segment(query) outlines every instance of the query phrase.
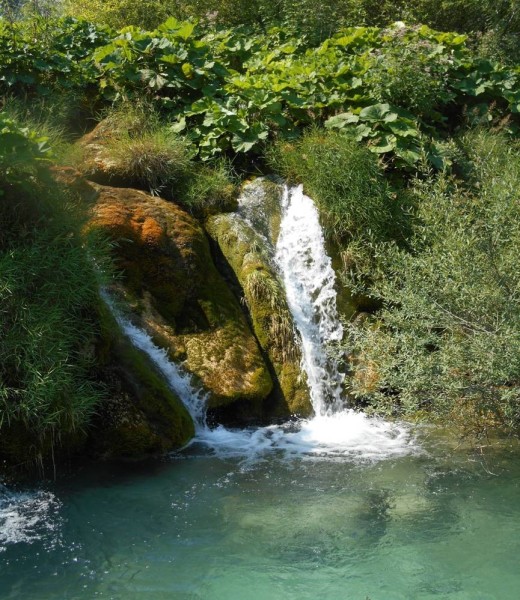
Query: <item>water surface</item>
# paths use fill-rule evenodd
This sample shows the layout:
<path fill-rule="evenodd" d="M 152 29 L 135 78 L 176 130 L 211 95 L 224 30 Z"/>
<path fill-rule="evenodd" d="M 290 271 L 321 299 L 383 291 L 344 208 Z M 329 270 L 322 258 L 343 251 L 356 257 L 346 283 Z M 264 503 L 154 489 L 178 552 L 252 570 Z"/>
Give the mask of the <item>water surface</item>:
<path fill-rule="evenodd" d="M 167 461 L 83 468 L 79 473 L 37 492 L 14 493 L 3 488 L 0 497 L 0 598 L 34 599 L 106 599 L 253 600 L 291 599 L 364 600 L 425 599 L 482 600 L 517 598 L 520 587 L 520 520 L 519 497 L 520 453 L 516 451 L 489 451 L 484 458 L 472 453 L 430 447 L 428 452 L 379 460 L 310 456 L 287 458 L 273 451 L 252 460 L 214 457 L 205 447 L 196 445 Z"/>

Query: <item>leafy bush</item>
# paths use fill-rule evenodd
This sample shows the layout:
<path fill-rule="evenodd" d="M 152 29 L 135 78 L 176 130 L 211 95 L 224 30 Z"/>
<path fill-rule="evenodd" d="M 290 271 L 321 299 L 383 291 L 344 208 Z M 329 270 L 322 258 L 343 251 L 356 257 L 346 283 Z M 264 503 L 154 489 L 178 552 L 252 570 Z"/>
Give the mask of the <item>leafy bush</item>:
<path fill-rule="evenodd" d="M 93 22 L 105 24 L 117 29 L 132 25 L 152 30 L 174 13 L 170 12 L 170 6 L 176 4 L 154 0 L 141 0 L 137 2 L 133 0 L 66 0 L 65 9 L 67 13 L 74 17 L 83 19 Z"/>
<path fill-rule="evenodd" d="M 396 105 L 411 112 L 419 117 L 429 117 L 441 106 L 453 100 L 453 96 L 448 90 L 448 74 L 451 58 L 448 54 L 443 53 L 436 43 L 430 40 L 407 41 L 400 36 L 401 29 L 395 29 L 391 31 L 392 39 L 387 50 L 375 52 L 375 63 L 371 70 L 371 86 L 375 98 L 381 102 Z M 440 53 L 438 60 L 431 60 L 435 53 Z"/>
<path fill-rule="evenodd" d="M 97 73 L 89 54 L 95 46 L 108 43 L 109 29 L 71 19 L 43 21 L 44 32 L 37 21 L 23 21 L 11 24 L 0 19 L 0 54 L 2 58 L 0 69 L 0 91 L 5 94 L 28 95 L 41 97 L 59 93 L 68 94 L 73 91 L 83 90 L 95 81 Z"/>
<path fill-rule="evenodd" d="M 370 292 L 386 305 L 377 316 L 377 321 L 351 330 L 355 356 L 352 394 L 370 402 L 378 409 L 393 411 L 398 407 L 405 415 L 424 410 L 444 419 L 454 420 L 467 429 L 483 431 L 492 424 L 516 428 L 520 425 L 520 321 L 518 254 L 520 239 L 520 206 L 518 202 L 518 190 L 520 183 L 520 151 L 499 135 L 479 132 L 461 140 L 471 166 L 466 184 L 452 180 L 444 175 L 416 184 L 417 218 L 408 252 L 390 244 L 378 248 L 381 277 Z"/>
<path fill-rule="evenodd" d="M 352 111 L 336 115 L 325 122 L 325 128 L 342 131 L 355 137 L 356 141 L 368 141 L 370 151 L 376 154 L 395 153 L 396 163 L 400 166 L 413 166 L 425 152 L 425 145 L 417 122 L 413 115 L 395 106 L 387 104 L 378 104 L 363 108 L 359 113 Z"/>
<path fill-rule="evenodd" d="M 42 136 L 26 127 L 21 126 L 2 111 L 0 115 L 0 183 L 9 184 L 19 183 L 29 176 L 37 174 L 41 167 L 48 164 L 50 152 L 46 137 Z M 0 187 L 0 197 L 3 191 Z"/>

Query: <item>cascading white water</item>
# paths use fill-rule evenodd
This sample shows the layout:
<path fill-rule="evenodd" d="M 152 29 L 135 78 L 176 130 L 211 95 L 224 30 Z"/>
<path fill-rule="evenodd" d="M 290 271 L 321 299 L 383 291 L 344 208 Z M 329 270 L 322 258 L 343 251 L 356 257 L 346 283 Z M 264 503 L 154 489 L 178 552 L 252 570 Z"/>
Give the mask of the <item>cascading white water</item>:
<path fill-rule="evenodd" d="M 303 186 L 291 188 L 285 186 L 282 201 L 282 217 L 279 236 L 276 248 L 276 261 L 281 272 L 285 288 L 288 305 L 301 338 L 302 366 L 307 376 L 312 405 L 316 415 L 335 414 L 343 408 L 342 395 L 342 385 L 344 377 L 339 371 L 337 361 L 330 355 L 330 343 L 342 341 L 343 329 L 336 309 L 335 273 L 325 249 L 325 243 L 317 209 L 312 200 L 303 193 Z"/>
<path fill-rule="evenodd" d="M 218 456 L 241 458 L 244 463 L 254 463 L 268 452 L 279 452 L 286 457 L 312 457 L 371 461 L 407 454 L 418 449 L 406 426 L 368 417 L 364 413 L 345 408 L 342 397 L 343 374 L 339 370 L 337 362 L 328 351 L 330 345 L 343 339 L 343 331 L 336 308 L 335 276 L 330 259 L 326 253 L 323 233 L 320 225 L 318 212 L 312 200 L 304 195 L 301 187 L 284 189 L 279 239 L 275 248 L 268 251 L 274 257 L 286 290 L 288 304 L 301 340 L 302 367 L 306 374 L 315 415 L 312 419 L 265 427 L 233 430 L 220 426 L 213 428 L 207 426 L 205 418 L 206 395 L 194 386 L 190 376 L 182 367 L 170 361 L 166 351 L 156 346 L 148 334 L 134 325 L 118 311 L 106 292 L 103 296 L 123 331 L 135 346 L 147 354 L 183 402 L 195 422 L 196 434 L 191 446 L 201 445 Z"/>

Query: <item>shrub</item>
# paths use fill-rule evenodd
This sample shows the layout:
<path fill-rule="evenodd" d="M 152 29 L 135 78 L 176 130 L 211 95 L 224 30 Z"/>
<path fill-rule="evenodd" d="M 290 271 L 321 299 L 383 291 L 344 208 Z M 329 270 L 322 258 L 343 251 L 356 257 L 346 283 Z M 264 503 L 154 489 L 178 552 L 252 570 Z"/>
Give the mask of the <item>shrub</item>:
<path fill-rule="evenodd" d="M 370 83 L 374 97 L 381 102 L 389 103 L 408 110 L 418 117 L 430 117 L 434 110 L 453 99 L 452 95 L 448 93 L 448 77 L 447 72 L 452 60 L 449 55 L 438 56 L 436 60 L 432 59 L 436 52 L 436 44 L 428 40 L 412 41 L 402 41 L 399 36 L 399 28 L 391 31 L 392 40 L 384 51 L 374 51 L 375 62 L 370 72 Z"/>
<path fill-rule="evenodd" d="M 21 126 L 3 110 L 0 114 L 0 183 L 4 186 L 23 182 L 26 178 L 37 174 L 47 163 L 50 153 L 50 148 L 47 143 L 47 138 L 26 127 Z M 0 197 L 3 190 L 0 186 Z"/>
<path fill-rule="evenodd" d="M 426 410 L 445 420 L 455 420 L 465 428 L 482 432 L 492 424 L 515 428 L 520 425 L 520 317 L 518 255 L 520 240 L 520 206 L 518 202 L 518 189 L 520 185 L 520 151 L 499 135 L 479 132 L 467 136 L 461 141 L 471 165 L 466 182 L 458 182 L 443 175 L 416 184 L 414 190 L 417 201 L 417 217 L 408 252 L 388 244 L 379 247 L 378 254 L 382 275 L 371 291 L 385 306 L 377 316 L 377 321 L 351 330 L 355 354 L 352 393 L 380 409 L 394 411 L 396 406 L 407 415 Z"/>
<path fill-rule="evenodd" d="M 96 312 L 98 300 L 98 273 L 94 267 L 91 257 L 98 256 L 92 243 L 85 247 L 85 240 L 81 237 L 82 209 L 53 182 L 45 168 L 46 150 L 45 139 L 0 114 L 0 272 L 0 455 L 8 455 L 18 448 L 12 460 L 34 460 L 52 452 L 62 438 L 83 430 L 103 393 L 92 377 L 93 347 L 96 331 Z"/>

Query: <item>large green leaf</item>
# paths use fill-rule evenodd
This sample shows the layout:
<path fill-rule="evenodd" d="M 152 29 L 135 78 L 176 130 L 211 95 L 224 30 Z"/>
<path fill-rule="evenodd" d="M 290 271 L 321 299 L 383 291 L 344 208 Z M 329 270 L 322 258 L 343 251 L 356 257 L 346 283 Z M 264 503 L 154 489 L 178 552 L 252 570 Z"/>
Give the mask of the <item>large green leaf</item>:
<path fill-rule="evenodd" d="M 391 113 L 391 109 L 389 104 L 376 104 L 362 109 L 359 115 L 360 119 L 371 122 L 379 122 L 384 120 Z"/>
<path fill-rule="evenodd" d="M 345 112 L 347 113 L 342 113 L 329 118 L 324 125 L 326 128 L 333 129 L 341 129 L 348 125 L 358 123 L 360 117 L 350 112 Z"/>

